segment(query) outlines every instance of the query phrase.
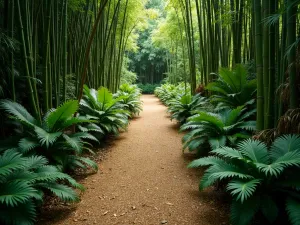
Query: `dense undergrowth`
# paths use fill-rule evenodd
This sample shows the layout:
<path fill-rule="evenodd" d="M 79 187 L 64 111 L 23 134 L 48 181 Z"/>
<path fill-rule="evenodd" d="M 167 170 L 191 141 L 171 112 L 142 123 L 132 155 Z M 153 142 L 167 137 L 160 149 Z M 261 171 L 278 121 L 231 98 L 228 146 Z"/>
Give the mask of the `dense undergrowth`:
<path fill-rule="evenodd" d="M 78 193 L 73 188 L 84 191 L 84 187 L 73 179 L 68 173 L 79 168 L 86 169 L 91 168 L 97 171 L 98 165 L 86 156 L 95 152 L 93 151 L 107 135 L 117 135 L 128 126 L 129 120 L 142 110 L 142 104 L 140 100 L 141 91 L 134 85 L 123 84 L 114 95 L 106 88 L 102 87 L 97 90 L 84 87 L 84 95 L 80 103 L 76 100 L 67 101 L 55 109 L 51 109 L 41 118 L 34 118 L 21 104 L 8 100 L 1 100 L 0 106 L 9 119 L 6 123 L 13 129 L 6 140 L 1 141 L 0 150 L 0 222 L 7 224 L 28 225 L 33 224 L 37 216 L 37 208 L 42 205 L 44 195 L 53 195 L 64 201 L 79 201 Z"/>
<path fill-rule="evenodd" d="M 232 196 L 231 213 L 231 223 L 235 225 L 244 225 L 251 224 L 255 220 L 262 221 L 261 224 L 291 224 L 296 225 L 300 224 L 300 180 L 298 176 L 300 164 L 300 137 L 295 134 L 279 136 L 273 142 L 265 139 L 266 143 L 255 139 L 263 135 L 254 135 L 256 131 L 256 114 L 255 95 L 256 89 L 255 80 L 248 77 L 247 71 L 239 64 L 232 72 L 227 69 L 221 69 L 216 80 L 208 85 L 202 94 L 210 97 L 201 96 L 201 93 L 192 96 L 188 87 L 183 84 L 176 85 L 170 84 L 165 84 L 155 89 L 155 94 L 168 108 L 172 119 L 177 120 L 181 125 L 180 131 L 186 131 L 183 140 L 183 150 L 187 148 L 191 151 L 195 151 L 199 158 L 189 164 L 188 168 L 205 167 L 205 172 L 200 182 L 199 189 L 201 190 L 218 183 L 218 189 L 222 188 Z"/>

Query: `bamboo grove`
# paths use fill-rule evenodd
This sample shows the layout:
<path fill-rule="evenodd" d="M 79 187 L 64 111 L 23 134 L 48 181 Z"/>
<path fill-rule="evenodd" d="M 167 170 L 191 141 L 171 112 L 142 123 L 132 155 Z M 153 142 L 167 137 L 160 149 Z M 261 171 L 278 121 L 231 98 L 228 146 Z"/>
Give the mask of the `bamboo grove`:
<path fill-rule="evenodd" d="M 104 86 L 115 92 L 120 84 L 121 72 L 125 52 L 135 45 L 134 35 L 135 29 L 141 20 L 138 13 L 143 10 L 143 3 L 139 1 L 101 0 L 65 0 L 61 1 L 51 0 L 41 1 L 27 0 L 23 1 L 17 0 L 2 0 L 1 30 L 3 37 L 7 37 L 12 50 L 3 48 L 3 51 L 10 51 L 3 73 L 5 83 L 0 84 L 6 97 L 15 100 L 20 98 L 29 103 L 31 108 L 35 115 L 45 112 L 52 107 L 56 107 L 68 99 L 81 98 L 83 84 L 87 84 L 91 87 L 96 88 Z"/>
<path fill-rule="evenodd" d="M 153 35 L 153 43 L 162 48 L 169 49 L 170 61 L 169 67 L 170 75 L 168 80 L 172 83 L 186 80 L 191 83 L 193 92 L 199 84 L 206 85 L 215 79 L 220 68 L 233 68 L 238 64 L 243 63 L 248 69 L 250 74 L 257 78 L 257 129 L 262 130 L 274 127 L 279 117 L 289 108 L 295 108 L 299 107 L 298 96 L 298 68 L 297 64 L 299 27 L 298 18 L 298 7 L 299 1 L 262 0 L 223 0 L 219 1 L 185 0 L 171 0 L 166 5 L 167 16 L 162 21 Z"/>
<path fill-rule="evenodd" d="M 127 52 L 136 49 L 137 33 L 146 17 L 143 13 L 145 1 L 124 0 L 0 0 L 0 127 L 0 224 L 22 224 L 32 225 L 36 223 L 40 209 L 47 197 L 56 198 L 64 202 L 79 202 L 79 193 L 86 189 L 72 177 L 80 170 L 95 173 L 99 167 L 92 157 L 108 136 L 113 137 L 126 130 L 130 119 L 139 114 L 142 109 L 141 94 L 136 85 L 131 85 L 135 80 L 127 69 L 126 58 Z M 130 74 L 132 78 L 124 77 L 126 72 Z"/>

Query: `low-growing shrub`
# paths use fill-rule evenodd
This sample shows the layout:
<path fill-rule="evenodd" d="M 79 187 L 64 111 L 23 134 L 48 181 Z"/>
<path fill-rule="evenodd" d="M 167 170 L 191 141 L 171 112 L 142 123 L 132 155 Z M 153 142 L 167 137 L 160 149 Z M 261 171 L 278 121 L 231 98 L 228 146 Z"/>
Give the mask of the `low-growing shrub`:
<path fill-rule="evenodd" d="M 228 184 L 226 190 L 231 193 L 233 200 L 231 207 L 231 220 L 233 225 L 249 225 L 255 215 L 259 212 L 271 223 L 275 222 L 284 208 L 291 224 L 296 225 L 300 224 L 300 184 L 299 180 L 300 164 L 300 138 L 296 135 L 286 135 L 276 139 L 269 149 L 263 142 L 249 139 L 239 143 L 237 149 L 226 147 L 217 148 L 211 152 L 214 155 L 198 159 L 189 164 L 190 168 L 202 166 L 208 167 L 200 182 L 200 190 L 202 190 L 218 181 L 224 181 Z"/>
<path fill-rule="evenodd" d="M 183 137 L 184 149 L 188 147 L 190 151 L 198 150 L 199 151 L 206 150 L 200 146 L 206 142 L 210 143 L 211 149 L 213 149 L 227 145 L 234 146 L 241 140 L 250 137 L 252 132 L 256 127 L 256 121 L 249 120 L 256 111 L 254 110 L 250 111 L 246 111 L 246 108 L 240 107 L 234 109 L 227 109 L 223 110 L 218 113 L 214 113 L 202 111 L 198 111 L 195 115 L 189 118 L 188 119 L 187 123 L 182 126 L 180 130 L 183 131 L 190 131 Z"/>
<path fill-rule="evenodd" d="M 119 133 L 119 129 L 126 129 L 129 122 L 128 117 L 129 119 L 130 113 L 126 108 L 126 105 L 122 103 L 122 97 L 115 99 L 113 98 L 113 94 L 106 88 L 102 87 L 97 90 L 93 89 L 89 89 L 85 84 L 84 89 L 84 94 L 83 98 L 80 102 L 80 114 L 84 115 L 88 118 L 93 120 L 101 129 L 105 135 L 109 134 L 113 134 L 118 135 Z"/>
<path fill-rule="evenodd" d="M 175 98 L 171 100 L 167 103 L 169 106 L 168 112 L 172 114 L 170 119 L 176 119 L 179 123 L 184 124 L 188 118 L 195 114 L 197 109 L 198 110 L 202 109 L 205 110 L 208 106 L 208 100 L 204 97 L 202 97 L 198 94 L 194 96 L 188 95 L 181 96 L 183 97 L 179 98 L 181 99 Z"/>
<path fill-rule="evenodd" d="M 24 155 L 29 155 L 34 154 L 41 155 L 47 158 L 51 164 L 60 166 L 64 170 L 79 167 L 85 168 L 87 164 L 97 170 L 97 165 L 91 160 L 89 158 L 81 157 L 84 147 L 85 140 L 93 140 L 97 141 L 95 137 L 88 133 L 83 132 L 73 133 L 67 130 L 68 128 L 76 124 L 81 124 L 90 122 L 92 121 L 84 117 L 73 117 L 73 114 L 77 111 L 79 106 L 77 100 L 74 100 L 66 102 L 56 109 L 52 109 L 47 112 L 41 121 L 37 118 L 34 118 L 21 104 L 7 100 L 2 100 L 0 103 L 0 107 L 5 110 L 15 122 L 19 123 L 16 129 L 18 130 L 19 135 L 14 138 L 12 142 L 6 142 L 7 146 L 1 145 L 4 150 L 12 148 Z"/>
<path fill-rule="evenodd" d="M 161 85 L 157 84 L 152 84 L 146 83 L 148 84 L 143 84 L 139 83 L 138 85 L 137 83 L 138 88 L 140 88 L 142 92 L 142 94 L 154 94 L 155 89 Z"/>
<path fill-rule="evenodd" d="M 79 199 L 77 194 L 72 188 L 60 182 L 63 181 L 67 182 L 70 186 L 83 190 L 83 186 L 79 184 L 72 178 L 68 175 L 59 171 L 55 166 L 48 165 L 48 161 L 45 157 L 32 155 L 32 156 L 25 157 L 13 149 L 0 152 L 0 221 L 1 224 L 20 224 L 33 225 L 37 215 L 37 206 L 43 201 L 44 191 L 50 192 L 59 198 L 64 201 L 76 201 Z"/>

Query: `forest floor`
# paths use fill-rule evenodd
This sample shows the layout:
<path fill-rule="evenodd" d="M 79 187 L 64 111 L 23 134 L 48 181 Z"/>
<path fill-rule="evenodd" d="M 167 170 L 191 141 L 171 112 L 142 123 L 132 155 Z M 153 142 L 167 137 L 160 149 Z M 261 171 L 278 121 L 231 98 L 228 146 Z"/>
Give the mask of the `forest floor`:
<path fill-rule="evenodd" d="M 119 225 L 139 224 L 144 225 L 157 225 L 161 224 L 174 225 L 228 225 L 228 207 L 226 202 L 222 202 L 222 194 L 212 188 L 199 193 L 198 184 L 202 171 L 198 170 L 186 169 L 187 164 L 194 158 L 190 153 L 182 154 L 181 134 L 178 133 L 178 126 L 175 122 L 171 122 L 166 112 L 166 107 L 162 105 L 158 99 L 151 95 L 144 95 L 142 99 L 144 103 L 144 109 L 140 116 L 131 121 L 128 131 L 122 133 L 111 145 L 105 155 L 105 159 L 99 163 L 99 172 L 89 176 L 81 181 L 87 189 L 82 195 L 79 203 L 63 205 L 59 208 L 50 208 L 51 214 L 44 212 L 38 224 L 45 225 L 76 225 L 80 224 Z"/>

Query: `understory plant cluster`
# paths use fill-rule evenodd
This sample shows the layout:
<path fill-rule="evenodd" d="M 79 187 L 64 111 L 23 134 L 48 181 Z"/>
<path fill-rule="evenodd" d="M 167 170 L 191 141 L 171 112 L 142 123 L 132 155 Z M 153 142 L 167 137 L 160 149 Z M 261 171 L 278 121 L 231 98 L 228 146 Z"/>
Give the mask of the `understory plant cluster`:
<path fill-rule="evenodd" d="M 180 131 L 184 133 L 183 140 L 183 150 L 187 149 L 196 153 L 197 159 L 188 164 L 189 168 L 203 167 L 205 172 L 200 181 L 199 188 L 201 190 L 215 185 L 229 193 L 232 199 L 231 210 L 231 223 L 235 225 L 247 225 L 259 220 L 262 224 L 291 224 L 296 225 L 300 224 L 300 180 L 298 175 L 300 171 L 300 137 L 295 134 L 287 134 L 279 137 L 267 144 L 252 137 L 256 131 L 256 80 L 248 76 L 247 70 L 242 65 L 238 65 L 232 70 L 222 68 L 217 75 L 216 79 L 205 87 L 206 91 L 192 96 L 184 84 L 175 85 L 171 84 L 165 84 L 155 90 L 155 94 L 168 108 L 172 119 L 176 120 L 181 124 Z"/>
<path fill-rule="evenodd" d="M 0 224 L 11 224 L 26 225 L 34 224 L 38 211 L 38 207 L 42 205 L 44 196 L 54 195 L 63 201 L 73 202 L 79 200 L 78 191 L 84 191 L 84 187 L 68 174 L 78 168 L 85 169 L 92 168 L 95 172 L 98 168 L 97 163 L 91 160 L 88 155 L 95 154 L 93 150 L 109 135 L 117 135 L 128 126 L 129 120 L 142 110 L 142 103 L 140 99 L 141 91 L 134 85 L 123 84 L 114 95 L 106 87 L 101 87 L 97 90 L 84 86 L 84 95 L 80 102 L 73 100 L 66 101 L 58 107 L 51 109 L 46 113 L 37 118 L 31 115 L 21 104 L 8 100 L 0 100 L 0 107 L 3 114 L 7 116 L 6 122 L 8 135 L 5 140 L 1 140 L 0 147 Z"/>

